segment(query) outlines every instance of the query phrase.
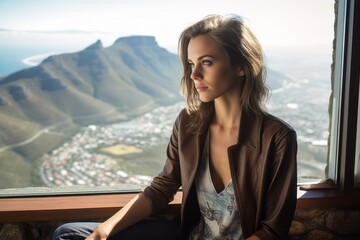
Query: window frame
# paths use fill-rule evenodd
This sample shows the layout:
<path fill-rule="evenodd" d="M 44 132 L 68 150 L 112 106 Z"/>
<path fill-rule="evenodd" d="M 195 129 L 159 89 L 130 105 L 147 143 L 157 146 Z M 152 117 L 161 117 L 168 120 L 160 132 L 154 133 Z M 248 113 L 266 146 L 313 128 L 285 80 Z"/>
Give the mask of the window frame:
<path fill-rule="evenodd" d="M 360 2 L 355 0 L 344 0 L 345 7 L 344 38 L 344 55 L 341 63 L 342 65 L 341 82 L 340 86 L 341 96 L 338 127 L 337 159 L 337 176 L 334 183 L 326 183 L 316 184 L 298 189 L 298 195 L 297 208 L 356 208 L 360 207 L 360 189 L 354 188 L 354 174 L 356 146 L 356 137 L 358 110 L 359 94 L 359 88 L 360 44 L 355 44 L 360 42 Z M 0 222 L 18 222 L 35 221 L 68 220 L 103 219 L 110 216 L 125 205 L 125 204 L 138 193 L 113 193 L 109 192 L 89 195 L 64 195 L 29 197 L 24 196 L 18 197 L 6 197 L 0 198 Z M 178 192 L 174 200 L 165 211 L 166 213 L 179 214 L 181 205 L 181 200 L 182 192 Z"/>
<path fill-rule="evenodd" d="M 344 45 L 344 55 L 342 83 L 342 95 L 340 131 L 339 146 L 339 167 L 338 165 L 339 177 L 338 182 L 340 188 L 344 190 L 354 188 L 354 175 L 356 155 L 356 141 L 357 123 L 358 109 L 359 87 L 360 45 L 358 44 L 360 40 L 360 5 L 359 1 L 353 0 L 348 0 L 346 2 L 347 8 L 346 6 Z"/>

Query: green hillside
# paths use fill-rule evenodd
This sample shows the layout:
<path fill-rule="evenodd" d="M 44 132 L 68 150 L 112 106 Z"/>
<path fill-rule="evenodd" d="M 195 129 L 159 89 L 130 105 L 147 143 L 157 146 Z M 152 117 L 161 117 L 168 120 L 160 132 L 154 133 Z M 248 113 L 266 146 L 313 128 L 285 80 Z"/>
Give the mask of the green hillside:
<path fill-rule="evenodd" d="M 180 99 L 178 87 L 180 68 L 177 56 L 158 46 L 154 37 L 144 36 L 133 36 L 118 39 L 112 46 L 104 48 L 99 41 L 79 52 L 52 56 L 46 59 L 38 66 L 17 72 L 5 78 L 0 81 L 0 115 L 7 116 L 1 121 L 0 130 L 0 147 L 16 142 L 27 139 L 35 127 L 42 128 L 66 121 L 72 121 L 82 124 L 103 123 L 123 120 L 129 115 L 140 114 L 150 110 L 159 105 L 174 103 Z M 14 129 L 24 129 L 24 123 L 30 127 L 15 134 L 10 134 L 9 126 Z"/>
<path fill-rule="evenodd" d="M 40 129 L 39 125 L 33 122 L 28 121 L 17 118 L 14 118 L 10 116 L 3 114 L 0 113 L 0 141 L 6 144 L 6 145 L 15 144 L 24 140 L 25 139 L 29 138 L 35 134 L 40 130 Z"/>
<path fill-rule="evenodd" d="M 0 79 L 0 188 L 9 187 L 20 187 L 41 185 L 38 172 L 39 167 L 38 158 L 67 141 L 75 133 L 77 128 L 91 124 L 103 124 L 117 122 L 147 112 L 160 105 L 176 103 L 180 98 L 178 91 L 180 67 L 177 56 L 158 46 L 154 37 L 144 36 L 133 36 L 119 39 L 112 46 L 104 48 L 99 41 L 79 52 L 51 56 L 43 61 L 40 65 L 17 72 Z"/>
<path fill-rule="evenodd" d="M 11 151 L 2 151 L 0 154 L 0 167 L 1 171 L 0 178 L 0 188 L 19 187 L 30 187 L 32 184 L 32 177 L 33 165 L 30 163 L 25 161 L 24 158 L 15 153 Z"/>

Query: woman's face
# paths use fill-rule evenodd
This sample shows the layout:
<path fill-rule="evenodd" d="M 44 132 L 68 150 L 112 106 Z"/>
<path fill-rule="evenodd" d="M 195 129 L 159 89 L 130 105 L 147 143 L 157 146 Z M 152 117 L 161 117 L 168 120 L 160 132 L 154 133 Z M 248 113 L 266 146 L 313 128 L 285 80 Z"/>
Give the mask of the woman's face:
<path fill-rule="evenodd" d="M 225 53 L 225 52 L 213 39 L 206 35 L 200 35 L 191 39 L 188 46 L 188 61 L 192 70 L 190 77 L 194 82 L 195 88 L 199 94 L 201 102 L 207 102 L 224 97 L 239 97 L 240 77 L 244 75 L 244 74 L 240 67 L 235 67 L 231 66 L 229 57 Z"/>

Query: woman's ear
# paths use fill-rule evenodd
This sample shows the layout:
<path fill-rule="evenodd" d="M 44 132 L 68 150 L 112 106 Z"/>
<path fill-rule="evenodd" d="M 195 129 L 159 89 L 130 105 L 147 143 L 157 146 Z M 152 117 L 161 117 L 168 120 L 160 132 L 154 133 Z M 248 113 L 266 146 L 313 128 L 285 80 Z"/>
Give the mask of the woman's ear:
<path fill-rule="evenodd" d="M 239 77 L 240 77 L 245 75 L 245 72 L 242 67 L 238 67 L 237 69 L 237 73 Z"/>

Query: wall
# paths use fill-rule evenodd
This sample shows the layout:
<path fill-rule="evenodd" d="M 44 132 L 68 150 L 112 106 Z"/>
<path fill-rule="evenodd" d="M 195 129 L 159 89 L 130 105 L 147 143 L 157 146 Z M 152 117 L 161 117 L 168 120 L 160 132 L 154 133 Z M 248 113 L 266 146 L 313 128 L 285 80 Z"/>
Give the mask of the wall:
<path fill-rule="evenodd" d="M 353 240 L 360 239 L 360 209 L 297 209 L 290 231 L 289 238 L 291 240 Z M 0 223 L 0 240 L 50 240 L 53 232 L 63 222 L 50 221 L 52 222 L 13 223 Z"/>
<path fill-rule="evenodd" d="M 360 240 L 360 209 L 297 209 L 290 230 L 290 239 L 293 240 L 346 240 Z"/>

